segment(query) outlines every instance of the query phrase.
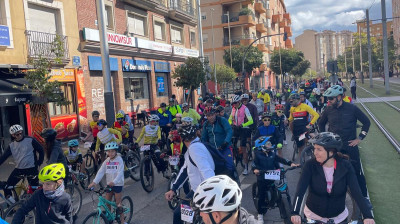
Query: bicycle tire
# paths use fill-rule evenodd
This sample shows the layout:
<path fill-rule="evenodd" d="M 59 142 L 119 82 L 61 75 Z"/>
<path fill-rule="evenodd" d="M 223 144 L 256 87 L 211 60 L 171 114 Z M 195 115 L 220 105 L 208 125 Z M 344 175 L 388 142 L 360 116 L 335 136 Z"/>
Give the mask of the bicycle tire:
<path fill-rule="evenodd" d="M 175 181 L 177 177 L 177 175 L 174 171 L 171 176 L 168 182 L 168 187 L 167 191 L 170 191 L 168 190 L 172 189 L 172 185 Z M 168 201 L 168 205 L 170 209 L 175 210 L 176 208 L 179 204 L 179 200 L 170 200 L 172 201 Z M 178 195 L 176 196 L 180 197 L 180 191 L 179 191 L 175 193 Z"/>
<path fill-rule="evenodd" d="M 82 173 L 85 175 L 85 179 L 83 180 L 79 180 L 80 185 L 83 190 L 86 190 L 88 186 L 91 182 L 91 178 L 89 174 L 87 173 L 89 173 L 88 169 L 85 168 L 85 173 Z"/>
<path fill-rule="evenodd" d="M 102 213 L 98 214 L 100 213 L 97 211 L 91 213 L 84 219 L 83 224 L 95 224 L 93 223 L 100 224 L 108 224 L 110 223 L 107 219 L 105 215 Z M 102 220 L 104 221 L 102 222 L 98 222 Z M 92 219 L 92 220 L 89 219 L 93 218 Z"/>
<path fill-rule="evenodd" d="M 141 184 L 144 190 L 149 193 L 153 191 L 154 185 L 154 171 L 152 163 L 150 157 L 147 157 L 143 158 L 140 164 L 140 176 Z M 150 168 L 148 178 L 145 175 L 145 162 L 147 159 L 150 164 L 149 167 Z M 145 182 L 145 178 L 148 179 L 149 184 L 146 184 Z"/>
<path fill-rule="evenodd" d="M 258 209 L 258 199 L 259 201 L 258 194 L 258 189 L 257 182 L 255 182 L 254 184 L 253 182 L 252 188 L 252 192 L 253 202 L 255 206 L 256 209 Z"/>
<path fill-rule="evenodd" d="M 26 201 L 22 200 L 18 202 L 17 202 L 11 206 L 5 211 L 3 216 L 1 217 L 8 223 L 12 223 L 13 217 L 14 215 L 18 210 L 25 202 Z M 25 220 L 21 223 L 28 224 L 36 224 L 36 214 L 35 209 L 31 211 L 26 215 L 25 216 Z"/>
<path fill-rule="evenodd" d="M 139 173 L 140 165 L 140 160 L 139 156 L 135 153 L 131 151 L 130 151 L 126 154 L 125 158 L 125 162 L 124 160 L 126 166 L 129 171 L 130 177 L 131 178 L 135 181 L 139 181 L 140 179 L 140 171 Z"/>
<path fill-rule="evenodd" d="M 73 184 L 74 185 L 68 185 L 66 188 L 66 192 L 70 194 L 71 198 L 71 200 L 73 208 L 73 215 L 78 215 L 82 206 L 82 194 L 80 190 L 77 185 Z"/>
<path fill-rule="evenodd" d="M 133 207 L 134 207 L 132 199 L 128 196 L 124 196 L 121 201 L 121 203 L 124 209 L 124 217 L 125 215 L 124 219 L 126 223 L 130 223 L 131 220 L 133 216 Z M 130 210 L 127 212 L 126 213 L 126 208 Z M 127 219 L 127 214 L 129 214 L 128 218 Z M 125 203 L 127 203 L 127 207 L 126 205 Z"/>
<path fill-rule="evenodd" d="M 292 224 L 291 219 L 291 207 L 288 201 L 285 197 L 284 199 L 281 194 L 280 204 L 279 202 L 279 208 L 281 217 L 284 221 L 285 224 Z"/>
<path fill-rule="evenodd" d="M 293 150 L 292 161 L 296 160 L 295 159 L 296 154 L 298 150 L 298 149 L 296 141 L 294 141 L 293 146 Z"/>
<path fill-rule="evenodd" d="M 97 171 L 97 165 L 96 165 L 94 157 L 90 154 L 86 154 L 83 157 L 84 162 L 85 160 L 85 168 L 89 171 L 88 175 L 91 176 L 93 176 Z"/>

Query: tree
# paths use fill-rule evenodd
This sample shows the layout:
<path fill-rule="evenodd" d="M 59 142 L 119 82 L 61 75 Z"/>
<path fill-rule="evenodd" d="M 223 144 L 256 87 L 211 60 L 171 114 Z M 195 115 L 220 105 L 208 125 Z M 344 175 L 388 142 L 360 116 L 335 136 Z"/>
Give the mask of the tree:
<path fill-rule="evenodd" d="M 281 65 L 282 67 L 282 73 L 286 73 L 287 72 L 296 76 L 300 76 L 304 74 L 310 66 L 310 62 L 304 58 L 304 56 L 303 52 L 295 50 L 296 49 L 280 49 L 280 55 L 278 50 L 274 51 L 271 57 L 270 63 L 270 67 L 273 72 L 277 74 L 281 74 Z"/>
<path fill-rule="evenodd" d="M 318 75 L 316 71 L 311 69 L 312 68 L 308 68 L 306 72 L 303 74 L 301 78 L 304 79 L 308 79 L 306 80 L 318 78 Z"/>
<path fill-rule="evenodd" d="M 232 82 L 236 77 L 236 74 L 233 68 L 230 68 L 229 66 L 218 64 L 216 64 L 216 74 L 218 83 L 222 83 L 220 84 Z M 211 79 L 214 83 L 215 81 L 213 74 L 212 76 L 211 74 Z"/>
<path fill-rule="evenodd" d="M 182 87 L 185 89 L 189 89 L 190 90 L 189 97 L 193 101 L 191 101 L 194 106 L 194 101 L 192 95 L 193 95 L 193 91 L 199 87 L 201 83 L 204 83 L 205 79 L 205 73 L 203 65 L 199 58 L 187 58 L 184 64 L 182 64 L 175 68 L 174 72 L 172 77 L 176 79 L 175 86 Z"/>
<path fill-rule="evenodd" d="M 244 66 L 246 72 L 250 73 L 254 70 L 253 69 L 257 68 L 264 62 L 263 58 L 263 54 L 257 47 L 251 46 L 248 51 L 246 57 L 244 64 L 245 64 L 245 68 Z M 236 47 L 232 47 L 232 64 L 233 68 L 236 73 L 241 73 L 242 71 L 242 61 L 244 53 L 246 50 L 248 46 L 241 45 Z M 230 53 L 229 49 L 226 49 L 223 57 L 226 64 L 230 65 L 231 64 Z"/>

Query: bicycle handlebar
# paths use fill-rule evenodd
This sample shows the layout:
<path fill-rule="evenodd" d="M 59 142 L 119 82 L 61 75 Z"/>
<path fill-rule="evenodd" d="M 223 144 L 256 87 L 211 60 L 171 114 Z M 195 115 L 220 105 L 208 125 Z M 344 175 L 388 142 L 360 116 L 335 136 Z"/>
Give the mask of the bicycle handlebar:
<path fill-rule="evenodd" d="M 96 194 L 103 195 L 104 193 L 108 193 L 112 191 L 112 188 L 109 186 L 105 187 L 107 188 L 102 188 L 102 187 L 98 190 L 94 190 L 94 187 L 90 188 L 87 188 L 88 191 L 92 191 L 96 193 Z"/>

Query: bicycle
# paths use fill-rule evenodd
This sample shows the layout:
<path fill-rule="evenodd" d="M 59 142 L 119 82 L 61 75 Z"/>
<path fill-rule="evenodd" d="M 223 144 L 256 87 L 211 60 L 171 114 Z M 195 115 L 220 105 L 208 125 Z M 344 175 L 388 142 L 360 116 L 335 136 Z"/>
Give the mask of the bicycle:
<path fill-rule="evenodd" d="M 65 187 L 65 191 L 71 196 L 71 201 L 73 209 L 73 215 L 75 215 L 79 214 L 82 204 L 83 197 L 81 192 L 77 185 L 77 184 L 72 183 L 72 184 L 67 183 Z"/>
<path fill-rule="evenodd" d="M 181 206 L 181 220 L 182 220 L 184 224 L 204 224 L 204 223 L 200 215 L 200 211 L 193 203 L 192 199 L 184 198 L 180 197 L 177 195 L 176 194 L 172 200 L 172 201 L 176 201 L 177 204 Z M 186 205 L 179 202 L 181 201 L 184 201 L 189 202 L 190 205 Z"/>
<path fill-rule="evenodd" d="M 292 207 L 291 200 L 288 187 L 286 180 L 286 172 L 295 169 L 299 167 L 290 167 L 286 169 L 282 168 L 275 170 L 260 170 L 260 175 L 265 175 L 265 179 L 270 180 L 275 180 L 280 181 L 276 184 L 274 181 L 268 188 L 268 192 L 269 190 L 271 194 L 267 194 L 267 198 L 261 200 L 267 200 L 267 209 L 273 209 L 278 207 L 280 212 L 281 218 L 284 220 L 285 224 L 291 224 L 291 211 Z M 256 181 L 252 186 L 252 195 L 254 204 L 257 209 L 258 206 L 258 200 L 260 200 L 258 197 L 258 186 Z M 285 195 L 287 200 L 284 200 L 281 196 Z"/>
<path fill-rule="evenodd" d="M 122 151 L 121 154 L 122 159 L 123 159 L 126 170 L 129 175 L 130 178 L 136 181 L 140 181 L 140 172 L 139 174 L 138 169 L 140 166 L 140 158 L 136 151 L 136 149 L 131 142 L 129 145 L 127 145 L 121 144 Z"/>
<path fill-rule="evenodd" d="M 97 162 L 93 156 L 92 153 L 93 152 L 90 147 L 88 148 L 87 149 L 87 153 L 83 156 L 83 160 L 85 163 L 85 167 L 88 171 L 88 175 L 91 177 L 96 173 L 98 169 Z"/>
<path fill-rule="evenodd" d="M 171 176 L 168 182 L 168 187 L 167 191 L 168 191 L 173 188 L 172 187 L 173 183 L 175 182 L 180 170 L 179 164 L 179 160 L 180 160 L 179 156 L 169 156 L 168 159 L 169 164 L 171 168 Z M 179 202 L 175 200 L 170 200 L 172 201 L 168 201 L 169 208 L 170 207 L 173 211 L 177 207 Z M 180 196 L 181 192 L 181 190 L 177 191 L 179 192 L 175 192 L 178 197 Z"/>
<path fill-rule="evenodd" d="M 6 223 L 12 223 L 13 217 L 16 212 L 23 206 L 25 202 L 24 200 L 20 200 L 9 207 L 6 211 L 2 217 Z M 36 213 L 35 209 L 33 209 L 27 214 L 25 214 L 24 224 L 36 224 Z"/>
<path fill-rule="evenodd" d="M 86 189 L 89 184 L 91 183 L 90 180 L 90 176 L 88 175 L 89 171 L 85 168 L 85 173 L 81 172 L 81 167 L 78 163 L 75 170 L 71 169 L 73 168 L 72 165 L 68 165 L 70 176 L 69 181 L 70 179 L 70 183 L 67 184 L 73 184 L 80 185 L 82 189 Z"/>
<path fill-rule="evenodd" d="M 299 150 L 297 145 L 297 141 L 294 139 L 297 138 L 299 142 L 303 140 L 306 141 L 305 145 L 306 143 L 307 145 L 307 140 L 313 137 L 313 132 L 314 134 L 316 130 L 315 127 L 312 127 L 312 128 L 308 130 L 302 134 L 298 136 L 296 136 L 292 135 L 293 147 L 292 161 L 294 161 L 297 153 L 298 154 L 299 154 Z"/>
<path fill-rule="evenodd" d="M 98 200 L 97 209 L 91 213 L 84 219 L 83 224 L 95 223 L 98 224 L 102 223 L 106 224 L 110 224 L 115 221 L 120 224 L 120 216 L 116 212 L 117 208 L 117 204 L 114 202 L 106 200 L 102 195 L 107 192 L 111 191 L 110 187 L 105 189 L 101 188 L 97 191 L 91 189 L 88 190 L 95 192 L 98 196 Z M 133 213 L 133 203 L 132 199 L 128 196 L 124 196 L 121 201 L 125 222 L 129 223 L 131 221 Z M 92 201 L 94 201 L 93 194 L 92 195 Z M 111 209 L 108 207 L 110 205 Z"/>

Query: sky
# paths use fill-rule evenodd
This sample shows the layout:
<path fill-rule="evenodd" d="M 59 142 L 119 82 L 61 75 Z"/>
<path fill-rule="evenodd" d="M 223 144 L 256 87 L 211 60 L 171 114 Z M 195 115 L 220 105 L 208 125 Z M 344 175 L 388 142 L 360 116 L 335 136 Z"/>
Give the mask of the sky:
<path fill-rule="evenodd" d="M 356 31 L 357 27 L 356 24 L 352 24 L 357 20 L 365 18 L 365 9 L 370 7 L 370 19 L 381 19 L 381 0 L 285 0 L 287 10 L 291 15 L 292 22 L 293 40 L 294 42 L 295 37 L 303 33 L 304 30 L 311 29 L 315 30 L 319 32 L 325 30 L 332 30 L 336 31 L 347 30 Z M 386 0 L 386 12 L 387 18 L 392 17 L 392 0 Z"/>

